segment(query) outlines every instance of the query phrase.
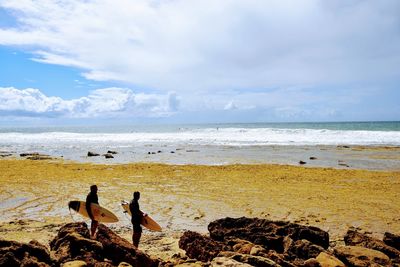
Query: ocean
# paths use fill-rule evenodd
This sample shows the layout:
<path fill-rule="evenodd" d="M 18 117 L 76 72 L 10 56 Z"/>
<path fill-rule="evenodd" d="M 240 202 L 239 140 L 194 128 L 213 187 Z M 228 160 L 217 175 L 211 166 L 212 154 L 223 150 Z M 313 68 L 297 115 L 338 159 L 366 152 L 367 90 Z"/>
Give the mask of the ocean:
<path fill-rule="evenodd" d="M 330 122 L 328 123 L 252 123 L 206 124 L 140 125 L 108 126 L 23 127 L 0 127 L 0 151 L 13 153 L 38 152 L 68 159 L 80 161 L 121 163 L 134 162 L 158 162 L 182 164 L 219 164 L 242 163 L 268 163 L 295 164 L 301 159 L 301 150 L 321 150 L 322 145 L 327 150 L 336 150 L 337 146 L 365 146 L 369 147 L 386 146 L 400 146 L 400 122 Z M 120 153 L 111 161 L 107 161 L 103 158 L 90 158 L 86 157 L 88 150 L 103 154 L 112 149 Z M 361 164 L 362 167 L 369 167 L 369 164 Z"/>

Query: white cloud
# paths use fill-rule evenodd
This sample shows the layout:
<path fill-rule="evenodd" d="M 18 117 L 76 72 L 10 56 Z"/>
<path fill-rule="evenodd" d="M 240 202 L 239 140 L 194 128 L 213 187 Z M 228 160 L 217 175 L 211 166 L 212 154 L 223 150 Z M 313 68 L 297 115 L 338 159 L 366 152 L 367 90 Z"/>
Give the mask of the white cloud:
<path fill-rule="evenodd" d="M 235 105 L 233 101 L 231 101 L 224 106 L 224 110 L 234 110 L 239 108 Z"/>
<path fill-rule="evenodd" d="M 102 81 L 115 80 L 165 91 L 212 91 L 224 89 L 282 87 L 297 85 L 315 86 L 336 83 L 381 81 L 399 78 L 400 61 L 399 0 L 375 1 L 335 1 L 313 0 L 288 1 L 280 0 L 217 1 L 211 0 L 181 0 L 163 1 L 145 0 L 131 1 L 127 0 L 75 1 L 26 0 L 22 1 L 2 0 L 0 6 L 14 11 L 20 24 L 14 28 L 0 29 L 0 45 L 25 45 L 33 49 L 36 61 L 82 68 L 85 78 Z"/>
<path fill-rule="evenodd" d="M 50 97 L 43 94 L 40 90 L 31 88 L 20 90 L 12 87 L 0 88 L 0 114 L 9 116 L 42 117 L 61 117 L 74 118 L 117 117 L 121 118 L 138 117 L 158 117 L 169 116 L 175 113 L 179 106 L 179 102 L 173 100 L 171 105 L 171 99 L 177 98 L 176 93 L 171 93 L 164 95 L 158 95 L 154 94 L 148 95 L 141 93 L 136 95 L 131 89 L 117 88 L 112 88 L 98 89 L 91 92 L 88 96 L 70 100 L 65 100 L 58 97 Z"/>

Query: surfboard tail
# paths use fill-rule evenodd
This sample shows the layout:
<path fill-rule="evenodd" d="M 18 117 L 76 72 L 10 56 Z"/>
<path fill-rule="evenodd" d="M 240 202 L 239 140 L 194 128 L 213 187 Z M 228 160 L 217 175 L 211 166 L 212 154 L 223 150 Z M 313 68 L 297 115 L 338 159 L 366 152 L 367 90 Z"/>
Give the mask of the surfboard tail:
<path fill-rule="evenodd" d="M 80 202 L 78 201 L 70 201 L 68 204 L 69 209 L 72 209 L 76 211 L 79 211 L 80 206 Z"/>

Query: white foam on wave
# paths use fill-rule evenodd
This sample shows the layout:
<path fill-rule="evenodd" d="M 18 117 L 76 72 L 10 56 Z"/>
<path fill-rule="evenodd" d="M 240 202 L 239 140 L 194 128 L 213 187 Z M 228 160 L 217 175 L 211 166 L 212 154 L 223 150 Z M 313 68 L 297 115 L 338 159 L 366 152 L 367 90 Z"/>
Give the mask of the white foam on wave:
<path fill-rule="evenodd" d="M 361 145 L 400 145 L 400 131 L 361 131 L 339 130 L 307 129 L 287 129 L 265 128 L 208 128 L 204 129 L 185 129 L 178 131 L 157 133 L 159 132 L 108 133 L 80 133 L 58 132 L 34 133 L 0 133 L 0 144 L 7 145 L 28 145 L 26 144 L 67 146 L 83 144 L 104 144 L 116 146 L 121 146 L 147 144 L 170 144 L 217 145 L 243 146 L 254 145 Z"/>

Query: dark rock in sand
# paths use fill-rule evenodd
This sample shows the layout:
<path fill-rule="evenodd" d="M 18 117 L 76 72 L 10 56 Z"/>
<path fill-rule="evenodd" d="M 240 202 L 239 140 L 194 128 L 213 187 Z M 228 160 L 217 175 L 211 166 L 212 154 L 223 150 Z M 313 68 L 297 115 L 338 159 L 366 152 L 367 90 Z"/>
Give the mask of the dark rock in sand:
<path fill-rule="evenodd" d="M 303 165 L 307 163 L 306 162 L 301 160 L 300 159 L 299 164 Z"/>
<path fill-rule="evenodd" d="M 102 245 L 104 249 L 103 251 L 106 258 L 110 260 L 116 265 L 122 262 L 128 263 L 135 267 L 147 267 L 158 266 L 159 261 L 155 259 L 151 259 L 148 255 L 135 248 L 132 243 L 116 234 L 103 224 L 100 224 L 98 228 L 97 239 Z"/>
<path fill-rule="evenodd" d="M 160 150 L 158 150 L 157 153 L 162 153 L 162 151 Z"/>
<path fill-rule="evenodd" d="M 9 241 L 0 239 L 0 266 L 18 267 L 19 266 L 39 266 L 43 267 L 52 266 L 53 262 L 50 256 L 49 252 L 45 246 L 36 241 L 32 241 L 27 244 L 14 241 Z"/>
<path fill-rule="evenodd" d="M 111 154 L 107 153 L 108 154 L 104 154 L 104 157 L 107 159 L 113 158 L 115 157 Z"/>
<path fill-rule="evenodd" d="M 12 156 L 12 154 L 8 153 L 4 154 L 0 154 L 0 158 L 1 156 L 2 158 Z"/>
<path fill-rule="evenodd" d="M 349 246 L 360 246 L 371 249 L 379 251 L 387 255 L 389 258 L 394 259 L 400 259 L 400 251 L 393 247 L 388 245 L 384 242 L 380 240 L 366 235 L 353 230 L 349 230 L 344 237 L 345 244 Z"/>
<path fill-rule="evenodd" d="M 87 156 L 90 157 L 96 156 L 100 156 L 100 154 L 94 152 L 88 151 Z"/>
<path fill-rule="evenodd" d="M 329 234 L 326 232 L 316 227 L 309 226 L 305 226 L 293 223 L 281 221 L 272 221 L 264 219 L 240 217 L 242 218 L 226 218 L 214 221 L 209 224 L 208 228 L 211 238 L 218 241 L 223 241 L 233 238 L 237 238 L 249 241 L 255 244 L 260 245 L 268 249 L 272 249 L 280 253 L 282 253 L 284 249 L 283 239 L 287 236 L 295 241 L 305 239 L 315 244 L 327 249 L 329 245 Z"/>
<path fill-rule="evenodd" d="M 191 258 L 206 262 L 210 261 L 218 255 L 221 251 L 225 250 L 229 250 L 226 245 L 221 242 L 219 242 L 195 232 L 190 231 L 186 231 L 181 237 L 179 241 L 179 247 L 187 252 L 185 254 Z"/>
<path fill-rule="evenodd" d="M 35 156 L 39 155 L 39 153 L 35 152 L 31 153 L 22 153 L 21 152 L 20 157 Z"/>
<path fill-rule="evenodd" d="M 175 153 L 175 151 L 170 151 L 170 153 Z"/>
<path fill-rule="evenodd" d="M 313 157 L 313 156 L 308 159 L 312 160 L 316 160 L 317 158 L 318 157 Z"/>
<path fill-rule="evenodd" d="M 392 266 L 389 257 L 383 253 L 379 251 L 359 246 L 339 246 L 334 248 L 334 252 L 336 257 L 343 262 L 346 266 L 353 267 L 385 266 Z"/>
<path fill-rule="evenodd" d="M 109 150 L 108 149 L 107 154 L 118 154 L 118 152 Z"/>
<path fill-rule="evenodd" d="M 383 242 L 386 244 L 398 250 L 400 250 L 400 235 L 393 234 L 388 232 L 386 232 L 384 233 Z"/>

